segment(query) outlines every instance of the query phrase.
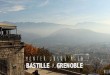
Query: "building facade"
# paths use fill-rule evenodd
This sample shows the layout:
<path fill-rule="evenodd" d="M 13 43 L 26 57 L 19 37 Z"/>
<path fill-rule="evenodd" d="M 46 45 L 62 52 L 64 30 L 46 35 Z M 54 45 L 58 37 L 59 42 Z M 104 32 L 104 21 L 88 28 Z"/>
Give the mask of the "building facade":
<path fill-rule="evenodd" d="M 0 23 L 0 75 L 24 75 L 24 50 L 23 46 L 24 48 L 24 44 L 25 43 L 21 42 L 21 35 L 17 34 L 17 27 L 13 25 L 5 24 Z"/>

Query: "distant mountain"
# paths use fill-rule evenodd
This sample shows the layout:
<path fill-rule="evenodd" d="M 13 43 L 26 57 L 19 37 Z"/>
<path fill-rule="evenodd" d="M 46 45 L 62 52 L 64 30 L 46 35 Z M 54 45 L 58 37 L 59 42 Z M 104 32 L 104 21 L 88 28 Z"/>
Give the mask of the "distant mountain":
<path fill-rule="evenodd" d="M 15 22 L 17 23 L 12 23 L 18 26 L 18 29 L 22 31 L 23 30 L 25 32 L 37 34 L 41 36 L 46 36 L 60 29 L 64 28 L 68 28 L 68 26 L 67 25 L 57 24 L 53 23 L 41 22 L 36 23 L 32 22 Z"/>
<path fill-rule="evenodd" d="M 31 33 L 21 31 L 17 31 L 19 32 L 17 33 L 22 35 L 22 41 L 26 42 L 27 43 L 32 43 L 33 41 L 33 40 L 41 38 L 41 36 L 37 34 Z"/>
<path fill-rule="evenodd" d="M 47 37 L 44 38 L 36 39 L 36 42 L 44 46 L 49 46 L 62 45 L 75 46 L 73 45 L 88 44 L 99 43 L 106 42 L 110 42 L 110 35 L 108 34 L 94 32 L 90 30 L 82 29 L 73 29 L 65 28 L 67 29 L 62 29 L 55 32 Z"/>
<path fill-rule="evenodd" d="M 110 33 L 110 25 L 108 24 L 101 23 L 93 22 L 80 22 L 82 23 L 78 23 L 74 25 L 74 28 L 85 29 L 92 30 L 97 32 L 106 33 Z"/>
<path fill-rule="evenodd" d="M 37 23 L 33 22 L 16 22 L 16 23 L 4 21 L 4 22 L 1 23 L 5 23 L 12 24 L 16 25 L 18 29 L 18 33 L 20 33 L 22 35 L 23 41 L 32 42 L 32 40 L 33 40 L 43 37 L 47 36 L 56 31 L 63 28 L 67 28 L 70 26 L 58 24 L 53 23 L 41 22 Z"/>
<path fill-rule="evenodd" d="M 47 46 L 62 45 L 67 45 L 71 46 L 81 44 L 97 43 L 104 42 L 110 42 L 110 35 L 108 34 L 100 33 L 92 31 L 91 30 L 96 28 L 94 27 L 98 27 L 102 24 L 91 22 L 87 22 L 79 23 L 73 26 L 65 25 L 57 24 L 53 23 L 41 22 L 37 23 L 31 22 L 18 22 L 14 23 L 10 22 L 4 22 L 7 23 L 14 24 L 18 26 L 18 33 L 20 33 L 22 35 L 23 41 L 31 42 L 32 43 L 36 43 L 43 46 Z M 73 28 L 74 26 L 74 29 L 70 29 L 71 26 Z"/>

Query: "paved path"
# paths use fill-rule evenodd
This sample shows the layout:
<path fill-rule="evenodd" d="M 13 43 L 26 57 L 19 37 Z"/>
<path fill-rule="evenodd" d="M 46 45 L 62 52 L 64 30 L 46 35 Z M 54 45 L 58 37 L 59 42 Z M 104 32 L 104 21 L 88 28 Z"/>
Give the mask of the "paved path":
<path fill-rule="evenodd" d="M 63 74 L 59 73 L 46 70 L 42 69 L 37 69 L 39 73 L 41 75 L 66 75 L 68 74 Z M 36 69 L 29 69 L 25 71 L 31 73 L 35 71 Z"/>

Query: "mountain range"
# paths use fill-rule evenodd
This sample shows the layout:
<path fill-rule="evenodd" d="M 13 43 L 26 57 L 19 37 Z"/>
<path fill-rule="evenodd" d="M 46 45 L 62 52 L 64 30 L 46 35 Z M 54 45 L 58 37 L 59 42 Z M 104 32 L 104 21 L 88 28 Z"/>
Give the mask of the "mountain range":
<path fill-rule="evenodd" d="M 110 35 L 109 34 L 99 33 L 89 30 L 85 29 L 75 29 L 65 28 L 67 29 L 62 29 L 55 32 L 48 36 L 44 38 L 41 38 L 34 41 L 36 41 L 42 45 L 46 46 L 44 45 L 49 46 L 60 45 L 75 46 L 76 45 L 87 44 L 85 45 L 89 44 L 102 43 L 106 43 L 110 42 Z"/>
<path fill-rule="evenodd" d="M 65 25 L 58 24 L 43 22 L 36 23 L 32 22 L 18 22 L 14 23 L 10 22 L 4 22 L 6 23 L 10 23 L 16 25 L 17 25 L 18 29 L 18 33 L 20 33 L 22 35 L 23 41 L 27 42 L 31 42 L 32 44 L 36 44 L 41 46 L 45 46 L 50 47 L 48 46 L 64 45 L 72 46 L 76 45 L 85 44 L 90 44 L 97 43 L 110 42 L 110 34 L 101 33 L 90 30 L 92 29 L 87 28 L 87 25 L 90 25 L 90 28 L 93 24 L 94 25 L 100 26 L 96 23 L 89 23 L 91 22 L 86 23 L 82 23 L 74 25 L 75 26 Z"/>

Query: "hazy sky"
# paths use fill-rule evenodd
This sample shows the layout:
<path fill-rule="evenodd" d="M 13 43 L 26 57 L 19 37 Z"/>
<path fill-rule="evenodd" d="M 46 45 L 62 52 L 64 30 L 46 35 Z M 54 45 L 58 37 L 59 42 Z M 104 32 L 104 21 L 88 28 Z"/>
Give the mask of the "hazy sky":
<path fill-rule="evenodd" d="M 4 21 L 19 22 L 47 22 L 63 24 L 73 25 L 77 23 L 84 22 L 94 22 L 101 23 L 110 24 L 110 0 L 0 0 L 0 21 Z"/>

